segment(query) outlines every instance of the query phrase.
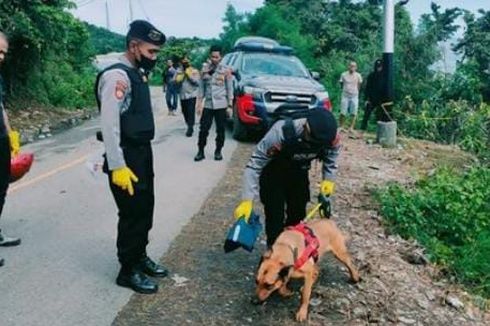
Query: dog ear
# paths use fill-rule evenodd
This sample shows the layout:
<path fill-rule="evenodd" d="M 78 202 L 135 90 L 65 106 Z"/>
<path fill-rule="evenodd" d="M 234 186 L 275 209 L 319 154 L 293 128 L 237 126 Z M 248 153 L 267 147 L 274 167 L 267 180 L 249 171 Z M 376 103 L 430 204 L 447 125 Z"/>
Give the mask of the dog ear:
<path fill-rule="evenodd" d="M 292 267 L 293 266 L 286 266 L 281 269 L 279 273 L 279 277 L 283 280 L 285 280 L 289 275 L 290 271 Z"/>

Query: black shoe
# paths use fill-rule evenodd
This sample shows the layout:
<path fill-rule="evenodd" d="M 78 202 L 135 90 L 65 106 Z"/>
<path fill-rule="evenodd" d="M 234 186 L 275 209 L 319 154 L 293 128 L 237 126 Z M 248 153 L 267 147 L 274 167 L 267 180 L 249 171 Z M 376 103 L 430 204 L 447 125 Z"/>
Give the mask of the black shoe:
<path fill-rule="evenodd" d="M 3 258 L 0 258 L 0 267 L 4 265 L 4 261 L 5 262 Z"/>
<path fill-rule="evenodd" d="M 221 150 L 216 150 L 214 155 L 214 159 L 217 161 L 219 161 L 223 160 L 223 157 L 221 153 Z"/>
<path fill-rule="evenodd" d="M 130 272 L 123 272 L 122 269 L 116 280 L 116 284 L 120 286 L 130 288 L 136 292 L 144 294 L 155 294 L 158 290 L 158 285 L 140 270 L 134 267 Z"/>
<path fill-rule="evenodd" d="M 20 244 L 21 243 L 21 239 L 19 238 L 7 237 L 9 236 L 2 235 L 1 230 L 0 231 L 0 246 L 6 247 L 11 246 L 16 246 Z"/>
<path fill-rule="evenodd" d="M 204 151 L 203 150 L 199 150 L 197 154 L 194 159 L 194 161 L 199 162 L 197 161 L 201 161 L 205 159 Z"/>
<path fill-rule="evenodd" d="M 192 137 L 193 133 L 193 128 L 189 127 L 187 130 L 185 135 L 188 137 Z"/>
<path fill-rule="evenodd" d="M 168 270 L 164 267 L 163 266 L 158 264 L 153 261 L 148 257 L 144 257 L 141 261 L 139 265 L 139 269 L 144 273 L 150 276 L 157 277 L 166 277 L 168 274 Z"/>

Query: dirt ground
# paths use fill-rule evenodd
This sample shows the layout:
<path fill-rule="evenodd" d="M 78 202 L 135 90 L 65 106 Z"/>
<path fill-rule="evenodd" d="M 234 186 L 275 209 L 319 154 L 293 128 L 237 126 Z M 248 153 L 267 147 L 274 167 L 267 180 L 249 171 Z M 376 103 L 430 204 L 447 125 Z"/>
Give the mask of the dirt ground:
<path fill-rule="evenodd" d="M 453 148 L 422 142 L 407 142 L 399 149 L 383 149 L 376 145 L 368 145 L 364 139 L 352 139 L 345 135 L 340 160 L 333 219 L 350 239 L 348 246 L 361 273 L 362 281 L 356 285 L 349 284 L 346 270 L 329 256 L 322 260 L 320 277 L 313 289 L 308 325 L 364 325 L 368 324 L 395 325 L 489 325 L 490 315 L 479 309 L 485 302 L 471 297 L 457 286 L 442 278 L 437 267 L 425 262 L 421 249 L 414 243 L 386 233 L 371 196 L 372 189 L 393 180 L 409 183 L 422 173 L 428 173 L 440 163 L 461 165 L 472 159 Z M 297 295 L 289 299 L 282 299 L 275 295 L 263 306 L 252 305 L 250 301 L 254 290 L 254 274 L 260 255 L 265 249 L 264 237 L 252 255 L 242 250 L 224 255 L 223 244 L 226 232 L 232 221 L 232 212 L 239 199 L 242 172 L 253 148 L 253 144 L 240 144 L 236 151 L 225 176 L 204 204 L 200 212 L 174 241 L 162 261 L 171 271 L 171 277 L 161 280 L 159 294 L 150 296 L 134 295 L 115 320 L 115 325 L 296 325 L 294 315 L 299 305 L 299 283 L 292 283 Z M 312 194 L 316 194 L 320 168 L 317 163 L 312 170 Z M 455 308 L 460 302 L 464 307 Z"/>

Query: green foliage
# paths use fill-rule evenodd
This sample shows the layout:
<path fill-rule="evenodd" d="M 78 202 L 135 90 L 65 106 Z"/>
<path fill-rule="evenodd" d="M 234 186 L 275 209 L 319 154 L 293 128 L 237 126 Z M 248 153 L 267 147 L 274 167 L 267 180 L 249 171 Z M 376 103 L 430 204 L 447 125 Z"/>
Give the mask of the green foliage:
<path fill-rule="evenodd" d="M 105 54 L 113 52 L 124 52 L 126 47 L 126 43 L 125 36 L 112 32 L 104 28 L 98 27 L 84 22 L 86 28 L 90 35 L 90 40 L 91 46 L 93 49 L 94 56 L 95 55 Z"/>
<path fill-rule="evenodd" d="M 400 129 L 404 135 L 419 138 L 450 144 L 456 144 L 461 146 L 461 148 L 476 154 L 485 160 L 490 160 L 490 105 L 482 103 L 480 104 L 473 103 L 463 100 L 455 101 L 446 99 L 437 95 L 433 97 L 416 104 L 409 96 L 400 102 L 393 113 L 395 119 L 398 123 Z"/>
<path fill-rule="evenodd" d="M 414 189 L 408 189 L 395 183 L 376 193 L 381 205 L 381 211 L 389 228 L 406 238 L 414 238 L 427 248 L 431 259 L 447 267 L 448 271 L 456 276 L 458 280 L 473 288 L 486 296 L 490 296 L 490 264 L 488 258 L 490 254 L 490 194 L 490 170 L 486 167 L 476 167 L 464 173 L 459 173 L 454 170 L 445 168 L 441 169 L 431 177 L 426 178 L 417 182 Z"/>
<path fill-rule="evenodd" d="M 9 37 L 9 54 L 3 70 L 3 75 L 8 86 L 6 91 L 9 96 L 10 101 L 20 100 L 49 105 L 70 106 L 84 106 L 93 103 L 85 93 L 90 85 L 87 77 L 87 67 L 91 61 L 92 49 L 89 43 L 89 35 L 83 23 L 72 16 L 66 9 L 74 5 L 69 1 L 62 0 L 54 1 L 33 0 L 29 1 L 4 0 L 0 2 L 0 30 L 4 31 Z"/>

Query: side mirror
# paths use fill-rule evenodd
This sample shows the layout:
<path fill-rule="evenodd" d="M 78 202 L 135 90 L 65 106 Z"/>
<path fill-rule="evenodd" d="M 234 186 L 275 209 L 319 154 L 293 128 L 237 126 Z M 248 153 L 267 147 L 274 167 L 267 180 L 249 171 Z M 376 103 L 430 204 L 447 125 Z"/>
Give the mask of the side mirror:
<path fill-rule="evenodd" d="M 311 71 L 310 73 L 312 78 L 318 81 L 319 79 L 320 81 L 320 75 L 319 73 L 315 71 Z"/>

